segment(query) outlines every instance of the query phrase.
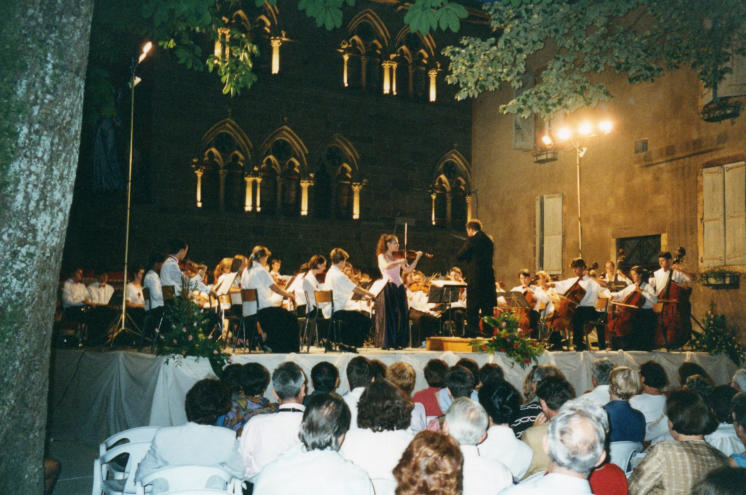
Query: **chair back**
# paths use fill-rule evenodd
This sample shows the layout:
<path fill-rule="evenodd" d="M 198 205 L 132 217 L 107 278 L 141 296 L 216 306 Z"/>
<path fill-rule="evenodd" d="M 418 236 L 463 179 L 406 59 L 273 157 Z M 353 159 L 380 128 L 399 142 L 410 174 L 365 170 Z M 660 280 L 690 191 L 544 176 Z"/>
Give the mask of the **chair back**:
<path fill-rule="evenodd" d="M 603 297 L 597 297 L 595 304 L 595 307 L 596 311 L 606 311 L 609 302 L 609 298 Z"/>
<path fill-rule="evenodd" d="M 150 307 L 150 289 L 145 287 L 143 287 L 143 297 L 145 301 L 146 305 L 146 307 Z"/>
<path fill-rule="evenodd" d="M 163 295 L 164 301 L 167 300 L 171 300 L 175 298 L 175 286 L 171 285 L 163 285 L 162 288 Z"/>
<path fill-rule="evenodd" d="M 626 473 L 631 459 L 635 452 L 639 452 L 642 451 L 642 442 L 622 441 L 617 441 L 609 443 L 610 462 L 615 464 L 621 468 Z"/>
<path fill-rule="evenodd" d="M 208 488 L 215 490 L 222 490 L 229 494 L 232 486 L 233 476 L 221 468 L 216 466 L 184 465 L 180 466 L 167 467 L 149 474 L 141 480 L 142 487 L 146 489 L 151 485 L 169 493 L 190 490 Z"/>
<path fill-rule="evenodd" d="M 242 289 L 241 292 L 241 298 L 243 303 L 257 301 L 258 296 L 257 294 L 257 290 L 255 289 Z"/>
<path fill-rule="evenodd" d="M 229 306 L 231 305 L 231 299 L 230 294 L 223 294 L 217 297 L 219 297 L 219 301 L 220 305 L 225 304 Z"/>
<path fill-rule="evenodd" d="M 317 304 L 329 303 L 333 303 L 333 297 L 332 290 L 315 290 L 314 292 L 315 300 Z"/>
<path fill-rule="evenodd" d="M 94 465 L 92 495 L 122 495 L 135 493 L 135 477 L 138 466 L 150 448 L 151 442 L 130 442 L 121 444 L 109 449 L 101 456 L 94 461 Z M 127 460 L 123 470 L 118 460 L 127 455 Z"/>
<path fill-rule="evenodd" d="M 99 456 L 103 456 L 106 451 L 120 444 L 129 443 L 136 443 L 151 442 L 153 437 L 160 427 L 156 426 L 148 426 L 144 427 L 138 427 L 125 430 L 112 435 L 103 441 L 99 446 Z"/>

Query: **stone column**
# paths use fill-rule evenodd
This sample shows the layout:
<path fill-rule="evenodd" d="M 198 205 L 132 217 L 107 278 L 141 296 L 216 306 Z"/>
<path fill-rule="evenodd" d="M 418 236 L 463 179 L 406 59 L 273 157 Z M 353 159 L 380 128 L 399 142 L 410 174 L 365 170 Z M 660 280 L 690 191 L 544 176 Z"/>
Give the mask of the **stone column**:
<path fill-rule="evenodd" d="M 282 37 L 272 37 L 270 41 L 271 41 L 272 52 L 271 65 L 271 74 L 275 75 L 279 73 L 280 67 L 280 47 L 282 44 Z"/>
<path fill-rule="evenodd" d="M 343 84 L 344 88 L 349 86 L 348 75 L 348 63 L 350 55 L 348 53 L 344 53 L 343 56 Z"/>
<path fill-rule="evenodd" d="M 202 207 L 202 177 L 205 171 L 201 168 L 199 168 L 194 171 L 197 177 L 196 192 L 196 205 L 198 209 Z"/>
<path fill-rule="evenodd" d="M 248 176 L 244 176 L 245 184 L 245 198 L 244 211 L 249 212 L 253 210 L 253 204 L 252 206 L 253 198 L 253 178 Z"/>
<path fill-rule="evenodd" d="M 453 196 L 451 191 L 446 191 L 446 222 L 449 227 L 453 226 L 452 225 L 452 196 Z"/>
<path fill-rule="evenodd" d="M 314 183 L 312 179 L 303 179 L 300 181 L 301 191 L 301 205 L 300 216 L 308 216 L 308 191 L 309 187 L 313 185 Z"/>
<path fill-rule="evenodd" d="M 470 194 L 465 196 L 466 208 L 466 216 L 467 222 L 471 220 L 472 218 L 472 194 L 471 196 Z"/>
<path fill-rule="evenodd" d="M 436 83 L 437 71 L 436 69 L 432 69 L 428 71 L 429 81 L 429 98 L 428 98 L 430 102 L 435 102 L 437 95 Z"/>
<path fill-rule="evenodd" d="M 360 192 L 365 184 L 361 182 L 352 182 L 351 186 L 353 193 L 353 199 L 352 218 L 356 220 L 360 219 Z"/>
<path fill-rule="evenodd" d="M 389 94 L 391 91 L 390 69 L 391 65 L 391 61 L 383 61 L 381 65 L 383 69 L 383 94 Z"/>
<path fill-rule="evenodd" d="M 225 181 L 227 173 L 227 170 L 223 168 L 218 169 L 219 183 L 219 199 L 218 197 L 219 208 L 220 212 L 225 210 L 225 202 L 224 204 L 225 196 Z"/>
<path fill-rule="evenodd" d="M 398 64 L 397 63 L 392 61 L 391 64 L 391 70 L 392 74 L 391 78 L 392 80 L 391 87 L 392 91 L 391 91 L 393 95 L 397 95 L 397 68 Z"/>
<path fill-rule="evenodd" d="M 436 199 L 437 195 L 435 192 L 431 192 L 430 196 L 431 198 L 431 223 L 434 227 L 436 224 Z"/>
<path fill-rule="evenodd" d="M 408 95 L 410 98 L 414 97 L 414 67 L 412 63 L 408 63 Z"/>
<path fill-rule="evenodd" d="M 262 178 L 258 177 L 254 179 L 256 183 L 256 211 L 258 214 L 261 210 L 261 184 Z"/>
<path fill-rule="evenodd" d="M 361 63 L 361 83 L 362 89 L 366 89 L 367 79 L 367 58 L 365 55 L 361 55 L 360 59 Z"/>

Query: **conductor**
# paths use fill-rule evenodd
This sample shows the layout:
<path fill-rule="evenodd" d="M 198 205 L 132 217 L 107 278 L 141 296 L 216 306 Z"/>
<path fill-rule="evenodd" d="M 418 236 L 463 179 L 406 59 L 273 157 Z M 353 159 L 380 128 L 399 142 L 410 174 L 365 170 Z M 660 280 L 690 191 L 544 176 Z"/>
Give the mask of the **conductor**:
<path fill-rule="evenodd" d="M 466 317 L 467 323 L 466 334 L 472 336 L 479 334 L 479 321 L 481 316 L 491 315 L 496 302 L 495 278 L 492 264 L 494 248 L 492 239 L 482 231 L 482 223 L 476 219 L 470 219 L 465 226 L 468 237 L 456 255 L 457 259 L 463 262 L 462 266 L 467 285 Z"/>

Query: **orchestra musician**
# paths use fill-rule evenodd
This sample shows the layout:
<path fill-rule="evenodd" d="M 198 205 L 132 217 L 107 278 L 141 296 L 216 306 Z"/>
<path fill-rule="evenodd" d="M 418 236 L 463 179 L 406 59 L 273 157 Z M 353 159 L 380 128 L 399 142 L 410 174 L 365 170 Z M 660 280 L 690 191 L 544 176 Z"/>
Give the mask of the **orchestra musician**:
<path fill-rule="evenodd" d="M 395 235 L 387 234 L 382 234 L 378 241 L 376 249 L 379 270 L 385 282 L 381 297 L 378 298 L 377 303 L 383 302 L 383 306 L 376 304 L 377 341 L 383 349 L 395 348 L 400 349 L 406 347 L 408 338 L 408 323 L 409 319 L 406 292 L 401 275 L 413 271 L 423 253 L 418 251 L 415 259 L 410 265 L 407 261 L 406 255 L 399 256 L 395 253 L 399 250 L 399 241 Z"/>
<path fill-rule="evenodd" d="M 80 347 L 88 338 L 86 312 L 91 303 L 90 294 L 86 286 L 82 283 L 83 275 L 83 270 L 77 267 L 71 271 L 68 279 L 64 281 L 61 299 L 65 318 L 69 321 L 74 323 L 79 333 Z"/>
<path fill-rule="evenodd" d="M 483 231 L 482 223 L 476 219 L 470 219 L 465 226 L 468 237 L 456 255 L 457 260 L 464 262 L 463 268 L 467 284 L 467 297 L 466 308 L 467 328 L 466 333 L 471 336 L 476 336 L 479 332 L 480 313 L 484 316 L 492 315 L 493 309 L 497 303 L 493 265 L 494 244 L 491 238 Z"/>
<path fill-rule="evenodd" d="M 602 287 L 607 288 L 616 283 L 622 283 L 629 285 L 633 283 L 621 270 L 615 269 L 615 263 L 610 260 L 605 263 L 605 270 L 604 272 L 597 281 Z"/>
<path fill-rule="evenodd" d="M 648 282 L 649 273 L 645 268 L 635 265 L 630 272 L 633 283 L 619 291 L 611 293 L 611 303 L 628 301 L 630 295 L 634 292 L 641 294 L 645 301 L 636 309 L 622 307 L 622 310 L 632 311 L 631 328 L 626 335 L 611 335 L 611 343 L 614 350 L 622 349 L 635 350 L 651 350 L 653 346 L 653 340 L 656 321 L 656 317 L 652 309 L 658 299 L 653 286 Z"/>
<path fill-rule="evenodd" d="M 573 333 L 573 345 L 576 351 L 587 350 L 584 341 L 585 326 L 596 318 L 595 304 L 598 294 L 601 289 L 600 285 L 592 279 L 585 273 L 587 268 L 585 261 L 581 258 L 575 258 L 571 263 L 571 268 L 576 276 L 560 281 L 554 283 L 555 290 L 560 294 L 564 294 L 577 283 L 585 290 L 585 294 L 578 304 L 572 316 L 570 325 Z M 554 332 L 550 337 L 550 342 L 552 346 L 551 350 L 562 350 L 559 332 Z M 605 341 L 602 343 L 599 337 L 599 349 L 605 349 Z"/>
<path fill-rule="evenodd" d="M 554 300 L 557 297 L 555 288 L 550 286 L 551 278 L 547 272 L 543 271 L 537 271 L 535 276 L 537 281 L 536 285 L 534 287 L 534 291 L 538 297 L 545 301 L 545 305 L 543 308 L 539 305 L 539 327 L 554 311 Z"/>
<path fill-rule="evenodd" d="M 125 287 L 125 301 L 127 308 L 127 313 L 135 322 L 140 329 L 143 329 L 145 314 L 145 302 L 143 294 L 143 279 L 145 271 L 143 266 L 135 266 L 133 272 L 133 279 Z"/>
<path fill-rule="evenodd" d="M 548 297 L 545 292 L 531 285 L 532 278 L 529 270 L 526 267 L 519 272 L 519 278 L 521 285 L 512 288 L 510 292 L 519 292 L 525 295 L 528 302 L 533 304 L 528 314 L 529 320 L 530 335 L 533 339 L 538 337 L 538 327 L 540 315 L 540 310 L 544 308 L 549 301 Z"/>
<path fill-rule="evenodd" d="M 161 286 L 174 286 L 174 295 L 178 296 L 181 292 L 184 278 L 178 263 L 183 261 L 188 251 L 188 246 L 185 241 L 178 239 L 172 239 L 169 244 L 169 255 L 162 264 L 160 271 Z"/>
<path fill-rule="evenodd" d="M 161 281 L 159 274 L 164 258 L 163 253 L 151 253 L 149 257 L 148 268 L 143 280 L 143 289 L 148 289 L 150 299 L 145 301 L 145 319 L 143 325 L 143 331 L 139 345 L 139 349 L 143 346 L 145 337 L 148 337 L 153 339 L 157 338 L 155 331 L 162 317 L 164 308 L 164 302 Z"/>
<path fill-rule="evenodd" d="M 335 248 L 330 251 L 330 266 L 325 278 L 325 285 L 332 290 L 334 317 L 342 327 L 339 337 L 342 343 L 353 348 L 362 346 L 365 338 L 368 334 L 371 324 L 371 320 L 369 316 L 361 312 L 352 297 L 354 293 L 373 301 L 374 295 L 356 284 L 343 272 L 349 256 L 345 249 Z"/>
<path fill-rule="evenodd" d="M 439 331 L 441 314 L 434 308 L 435 304 L 428 303 L 429 285 L 425 280 L 424 274 L 418 270 L 413 270 L 406 278 L 407 295 L 409 310 L 409 318 L 412 323 L 412 342 L 418 346 L 428 337 L 435 335 Z"/>
<path fill-rule="evenodd" d="M 297 315 L 308 315 L 309 318 L 314 318 L 317 309 L 314 295 L 316 290 L 321 290 L 322 286 L 320 281 L 327 269 L 327 261 L 325 256 L 321 254 L 315 254 L 310 258 L 308 262 L 301 266 L 298 274 L 294 277 L 287 289 L 294 294 L 297 311 Z"/>
<path fill-rule="evenodd" d="M 689 298 L 691 291 L 689 285 L 691 281 L 690 275 L 682 270 L 680 266 L 681 260 L 685 254 L 684 248 L 679 248 L 675 261 L 670 252 L 660 252 L 658 258 L 660 269 L 655 271 L 650 280 L 655 289 L 659 301 L 655 308 L 658 313 L 658 322 L 655 335 L 655 344 L 669 348 L 679 347 L 689 340 L 691 333 L 691 323 L 690 319 L 691 309 Z"/>
<path fill-rule="evenodd" d="M 272 254 L 266 246 L 257 245 L 252 249 L 250 269 L 242 275 L 241 286 L 247 289 L 255 289 L 257 293 L 257 302 L 249 302 L 244 305 L 244 316 L 250 316 L 256 313 L 260 328 L 260 333 L 265 345 L 275 352 L 299 352 L 299 329 L 296 315 L 282 307 L 274 306 L 271 299 L 273 293 L 280 295 L 284 299 L 293 300 L 293 295 L 280 287 L 275 283 L 266 267 L 268 258 Z"/>
<path fill-rule="evenodd" d="M 658 259 L 660 268 L 654 272 L 650 282 L 656 291 L 656 295 L 660 297 L 662 293 L 668 284 L 669 279 L 679 285 L 686 288 L 691 281 L 689 276 L 678 268 L 678 265 L 674 266 L 672 254 L 667 251 L 659 253 Z"/>

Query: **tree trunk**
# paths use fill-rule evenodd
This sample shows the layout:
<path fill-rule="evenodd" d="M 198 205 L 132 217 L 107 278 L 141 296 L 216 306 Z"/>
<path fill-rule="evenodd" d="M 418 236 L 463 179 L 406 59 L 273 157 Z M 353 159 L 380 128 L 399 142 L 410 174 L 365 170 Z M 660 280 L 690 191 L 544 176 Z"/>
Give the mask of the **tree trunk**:
<path fill-rule="evenodd" d="M 0 493 L 43 493 L 42 461 L 44 454 L 51 333 L 59 281 L 59 272 L 77 165 L 93 0 L 7 0 L 3 5 L 0 31 Z"/>

